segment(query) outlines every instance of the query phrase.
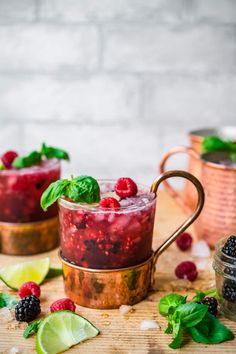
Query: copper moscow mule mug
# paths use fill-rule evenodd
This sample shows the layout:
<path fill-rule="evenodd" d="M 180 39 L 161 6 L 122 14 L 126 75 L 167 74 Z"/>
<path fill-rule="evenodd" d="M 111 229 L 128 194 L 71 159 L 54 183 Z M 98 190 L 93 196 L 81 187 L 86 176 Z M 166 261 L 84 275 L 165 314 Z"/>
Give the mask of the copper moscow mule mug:
<path fill-rule="evenodd" d="M 224 164 L 215 163 L 220 159 L 224 160 L 225 156 L 225 152 L 220 152 L 206 153 L 200 156 L 193 148 L 180 146 L 171 149 L 164 155 L 160 162 L 160 171 L 162 174 L 165 170 L 166 161 L 173 155 L 179 153 L 187 153 L 191 158 L 190 162 L 192 162 L 191 169 L 195 168 L 195 173 L 201 182 L 205 192 L 205 202 L 203 210 L 195 225 L 196 230 L 198 237 L 207 241 L 212 249 L 217 241 L 226 235 L 235 234 L 236 232 L 236 167 L 233 165 L 228 166 Z M 196 197 L 191 187 L 187 185 L 183 193 L 178 193 L 171 187 L 167 181 L 164 181 L 165 188 L 181 207 L 185 211 L 189 213 L 193 209 L 192 205 L 195 203 Z"/>
<path fill-rule="evenodd" d="M 197 191 L 198 198 L 194 210 L 184 223 L 156 250 L 152 252 L 152 255 L 144 262 L 127 268 L 111 269 L 100 269 L 86 268 L 72 264 L 65 260 L 60 250 L 59 255 L 62 262 L 64 285 L 66 295 L 79 305 L 92 308 L 105 309 L 117 308 L 123 304 L 132 305 L 144 299 L 147 295 L 154 282 L 154 276 L 156 263 L 159 256 L 174 242 L 176 238 L 194 222 L 199 215 L 204 204 L 204 192 L 201 183 L 192 175 L 187 172 L 174 170 L 176 171 L 169 171 L 159 176 L 152 184 L 151 191 L 156 195 L 159 185 L 166 179 L 174 177 L 182 177 L 188 180 L 193 184 Z"/>

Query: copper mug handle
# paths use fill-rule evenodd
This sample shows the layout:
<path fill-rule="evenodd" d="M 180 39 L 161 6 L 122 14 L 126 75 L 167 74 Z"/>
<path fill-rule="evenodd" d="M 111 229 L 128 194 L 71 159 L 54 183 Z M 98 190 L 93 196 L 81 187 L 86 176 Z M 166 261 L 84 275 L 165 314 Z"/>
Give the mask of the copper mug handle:
<path fill-rule="evenodd" d="M 200 160 L 198 154 L 193 148 L 189 147 L 182 146 L 178 146 L 171 149 L 166 153 L 164 155 L 161 159 L 160 164 L 160 172 L 161 174 L 165 173 L 165 166 L 168 159 L 172 156 L 179 153 L 184 153 L 189 155 L 195 159 Z M 182 195 L 176 191 L 171 186 L 167 181 L 164 181 L 163 183 L 166 189 L 169 194 L 184 211 L 189 214 L 192 212 L 192 208 L 190 208 L 189 204 L 188 206 Z"/>
<path fill-rule="evenodd" d="M 162 174 L 154 180 L 150 191 L 156 194 L 159 187 L 161 183 L 167 179 L 174 177 L 181 177 L 186 179 L 190 181 L 195 187 L 197 191 L 198 195 L 198 199 L 197 204 L 195 209 L 187 219 L 165 242 L 160 245 L 154 253 L 153 260 L 152 275 L 152 279 L 151 283 L 153 283 L 155 266 L 157 260 L 160 255 L 175 241 L 177 237 L 187 229 L 195 220 L 199 215 L 204 205 L 204 191 L 202 186 L 199 180 L 191 174 L 187 172 L 179 170 L 175 170 L 171 171 L 168 171 Z"/>

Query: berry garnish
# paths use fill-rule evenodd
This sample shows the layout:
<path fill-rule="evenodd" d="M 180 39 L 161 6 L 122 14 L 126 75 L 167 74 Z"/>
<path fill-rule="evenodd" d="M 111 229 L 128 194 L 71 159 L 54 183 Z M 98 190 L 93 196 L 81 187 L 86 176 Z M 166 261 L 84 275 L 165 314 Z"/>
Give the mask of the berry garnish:
<path fill-rule="evenodd" d="M 217 315 L 217 311 L 218 303 L 216 299 L 217 298 L 211 297 L 206 297 L 200 302 L 198 303 L 206 305 L 208 306 L 208 312 L 215 316 Z"/>
<path fill-rule="evenodd" d="M 41 291 L 39 285 L 34 282 L 30 281 L 25 283 L 20 287 L 20 288 L 18 292 L 19 295 L 22 299 L 26 297 L 26 296 L 33 295 L 39 298 L 41 293 Z"/>
<path fill-rule="evenodd" d="M 15 308 L 15 316 L 17 321 L 24 322 L 30 322 L 32 321 L 40 314 L 41 310 L 40 305 L 40 301 L 36 296 L 32 295 L 28 296 L 27 296 L 17 303 L 16 307 Z"/>
<path fill-rule="evenodd" d="M 192 281 L 196 280 L 198 274 L 196 266 L 193 262 L 189 261 L 185 261 L 183 262 L 182 262 L 177 266 L 175 270 L 175 274 L 178 278 L 183 279 L 189 279 L 187 280 Z"/>
<path fill-rule="evenodd" d="M 120 203 L 115 198 L 111 197 L 107 197 L 102 199 L 101 200 L 99 204 L 100 207 L 103 208 L 118 208 L 120 207 Z"/>
<path fill-rule="evenodd" d="M 183 251 L 185 251 L 189 249 L 190 249 L 193 240 L 191 235 L 189 233 L 185 232 L 183 233 L 176 239 L 176 243 L 179 249 Z"/>
<path fill-rule="evenodd" d="M 224 245 L 222 249 L 222 252 L 228 256 L 235 258 L 236 258 L 236 236 L 234 235 L 233 235 L 229 237 Z"/>
<path fill-rule="evenodd" d="M 10 169 L 12 166 L 12 164 L 16 157 L 18 157 L 18 154 L 14 151 L 8 151 L 6 152 L 2 155 L 1 160 L 3 164 L 6 167 L 4 168 Z"/>
<path fill-rule="evenodd" d="M 130 178 L 128 177 L 123 177 L 118 179 L 115 185 L 115 191 L 119 197 L 120 196 L 122 198 L 131 197 L 136 195 L 138 190 L 136 183 Z"/>
<path fill-rule="evenodd" d="M 50 310 L 51 312 L 55 312 L 61 310 L 68 310 L 72 312 L 75 312 L 76 307 L 73 301 L 68 298 L 64 298 L 56 301 L 50 306 Z"/>

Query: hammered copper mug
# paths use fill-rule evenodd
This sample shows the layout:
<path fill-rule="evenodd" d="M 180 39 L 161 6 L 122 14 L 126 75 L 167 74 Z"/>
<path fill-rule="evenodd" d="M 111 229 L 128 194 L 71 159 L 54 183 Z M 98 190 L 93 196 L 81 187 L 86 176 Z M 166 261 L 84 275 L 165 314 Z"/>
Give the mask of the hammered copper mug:
<path fill-rule="evenodd" d="M 195 227 L 198 237 L 207 241 L 212 249 L 217 241 L 226 235 L 236 234 L 236 165 L 219 164 L 219 160 L 223 160 L 227 157 L 224 152 L 216 152 L 206 153 L 200 156 L 193 148 L 180 146 L 171 149 L 164 155 L 160 162 L 160 172 L 164 174 L 166 161 L 173 155 L 179 153 L 186 153 L 191 157 L 192 161 L 196 161 L 198 165 L 197 177 L 198 177 L 202 184 L 205 192 L 205 202 L 203 210 L 195 224 Z M 184 193 L 176 192 L 167 181 L 164 181 L 165 188 L 181 207 L 185 211 L 189 213 L 193 210 L 192 206 L 196 199 L 190 188 L 186 188 Z"/>

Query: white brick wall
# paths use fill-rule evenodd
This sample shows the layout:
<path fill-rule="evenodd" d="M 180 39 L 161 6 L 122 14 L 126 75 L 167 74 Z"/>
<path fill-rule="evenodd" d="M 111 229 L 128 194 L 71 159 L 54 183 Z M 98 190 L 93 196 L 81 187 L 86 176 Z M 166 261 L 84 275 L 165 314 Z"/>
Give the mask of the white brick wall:
<path fill-rule="evenodd" d="M 157 172 L 158 161 L 163 153 L 172 146 L 187 143 L 187 132 L 195 127 L 236 124 L 236 0 L 230 0 L 71 0 L 0 0 L 0 117 L 1 129 L 0 152 L 12 148 L 25 152 L 38 147 L 42 141 L 69 149 L 72 157 L 70 164 L 64 164 L 64 174 L 88 173 L 98 177 L 117 177 L 121 175 L 129 175 L 141 182 L 150 183 Z M 185 160 L 183 156 L 170 160 L 169 167 L 185 167 Z"/>

